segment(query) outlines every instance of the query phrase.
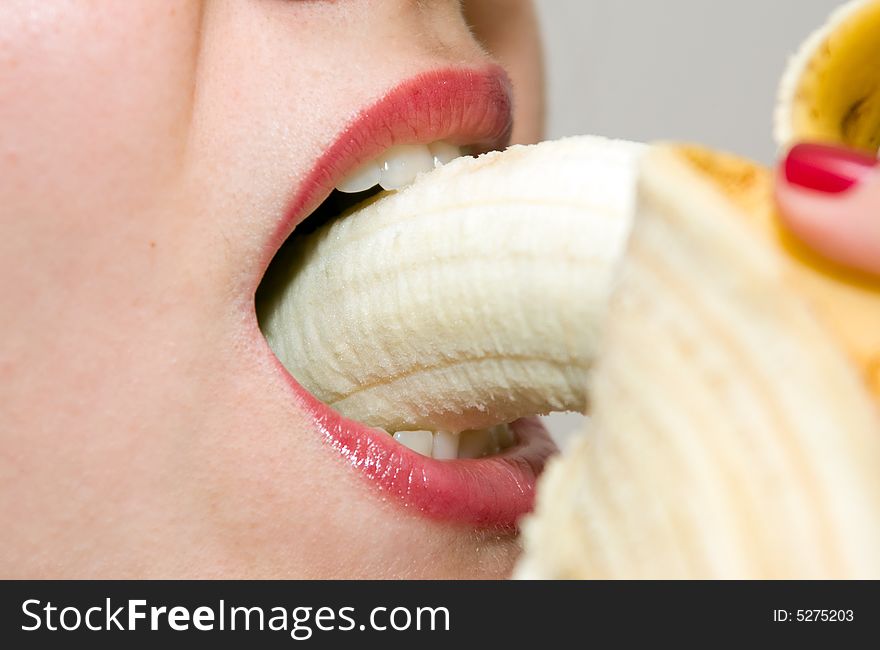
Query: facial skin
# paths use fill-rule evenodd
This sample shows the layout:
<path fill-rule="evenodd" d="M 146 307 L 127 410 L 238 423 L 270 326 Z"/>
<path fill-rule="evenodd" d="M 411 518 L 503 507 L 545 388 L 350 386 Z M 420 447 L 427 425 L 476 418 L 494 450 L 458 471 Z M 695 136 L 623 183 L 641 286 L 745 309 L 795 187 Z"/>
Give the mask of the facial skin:
<path fill-rule="evenodd" d="M 528 2 L 468 1 L 463 9 L 475 24 L 474 36 L 454 0 L 256 0 L 87 2 L 7 0 L 0 5 L 0 498 L 1 577 L 499 577 L 508 573 L 517 552 L 516 540 L 507 534 L 483 533 L 426 520 L 380 498 L 328 447 L 295 404 L 255 331 L 251 277 L 298 184 L 354 112 L 412 75 L 454 64 L 482 66 L 490 59 L 477 36 L 509 66 L 517 111 L 513 141 L 538 140 L 542 110 L 535 22 Z"/>

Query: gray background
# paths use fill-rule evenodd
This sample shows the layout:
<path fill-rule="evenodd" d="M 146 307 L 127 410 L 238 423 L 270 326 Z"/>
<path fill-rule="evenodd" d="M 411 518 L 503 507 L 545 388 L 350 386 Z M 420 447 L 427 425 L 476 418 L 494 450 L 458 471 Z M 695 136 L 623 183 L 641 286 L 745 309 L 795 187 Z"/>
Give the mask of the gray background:
<path fill-rule="evenodd" d="M 692 140 L 770 162 L 775 150 L 771 137 L 771 119 L 777 84 L 789 55 L 841 2 L 834 0 L 535 0 L 543 35 L 548 98 L 547 138 L 589 133 L 639 140 L 674 139 Z M 556 413 L 548 418 L 551 431 L 561 438 L 580 422 L 580 416 Z"/>
<path fill-rule="evenodd" d="M 535 0 L 543 35 L 548 96 L 548 137 L 592 133 L 642 140 L 669 138 L 695 140 L 769 162 L 772 156 L 771 117 L 777 84 L 789 54 L 842 2 L 835 0 Z"/>

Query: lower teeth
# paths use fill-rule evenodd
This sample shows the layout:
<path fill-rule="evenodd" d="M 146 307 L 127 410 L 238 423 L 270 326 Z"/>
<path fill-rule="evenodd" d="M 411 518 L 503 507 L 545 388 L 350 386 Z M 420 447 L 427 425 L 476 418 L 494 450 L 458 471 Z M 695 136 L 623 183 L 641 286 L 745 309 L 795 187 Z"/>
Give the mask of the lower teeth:
<path fill-rule="evenodd" d="M 399 431 L 393 434 L 394 439 L 408 448 L 422 455 L 442 460 L 480 458 L 496 454 L 514 444 L 514 434 L 506 423 L 486 429 L 464 431 L 460 433 L 453 433 L 442 431 L 432 432 L 425 430 Z"/>

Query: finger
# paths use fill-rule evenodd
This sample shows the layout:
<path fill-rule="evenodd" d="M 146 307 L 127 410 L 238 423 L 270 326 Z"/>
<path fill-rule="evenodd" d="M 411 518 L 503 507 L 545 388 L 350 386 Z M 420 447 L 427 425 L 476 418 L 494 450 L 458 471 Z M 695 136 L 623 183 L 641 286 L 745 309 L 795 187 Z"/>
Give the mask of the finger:
<path fill-rule="evenodd" d="M 785 225 L 796 235 L 820 254 L 843 265 L 880 275 L 880 171 L 875 157 L 851 150 L 827 145 L 805 143 L 794 146 L 780 163 L 777 174 L 776 197 Z"/>

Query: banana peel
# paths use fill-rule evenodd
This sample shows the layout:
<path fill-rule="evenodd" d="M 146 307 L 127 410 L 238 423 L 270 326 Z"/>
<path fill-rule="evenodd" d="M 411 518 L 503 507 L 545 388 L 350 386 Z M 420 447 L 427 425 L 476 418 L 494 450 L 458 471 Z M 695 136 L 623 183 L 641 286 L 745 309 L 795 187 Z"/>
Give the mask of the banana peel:
<path fill-rule="evenodd" d="M 791 59 L 780 83 L 774 121 L 774 137 L 782 148 L 797 141 L 806 140 L 838 143 L 873 152 L 880 148 L 880 23 L 880 4 L 874 0 L 856 0 L 840 6 L 822 27 L 810 36 Z"/>

